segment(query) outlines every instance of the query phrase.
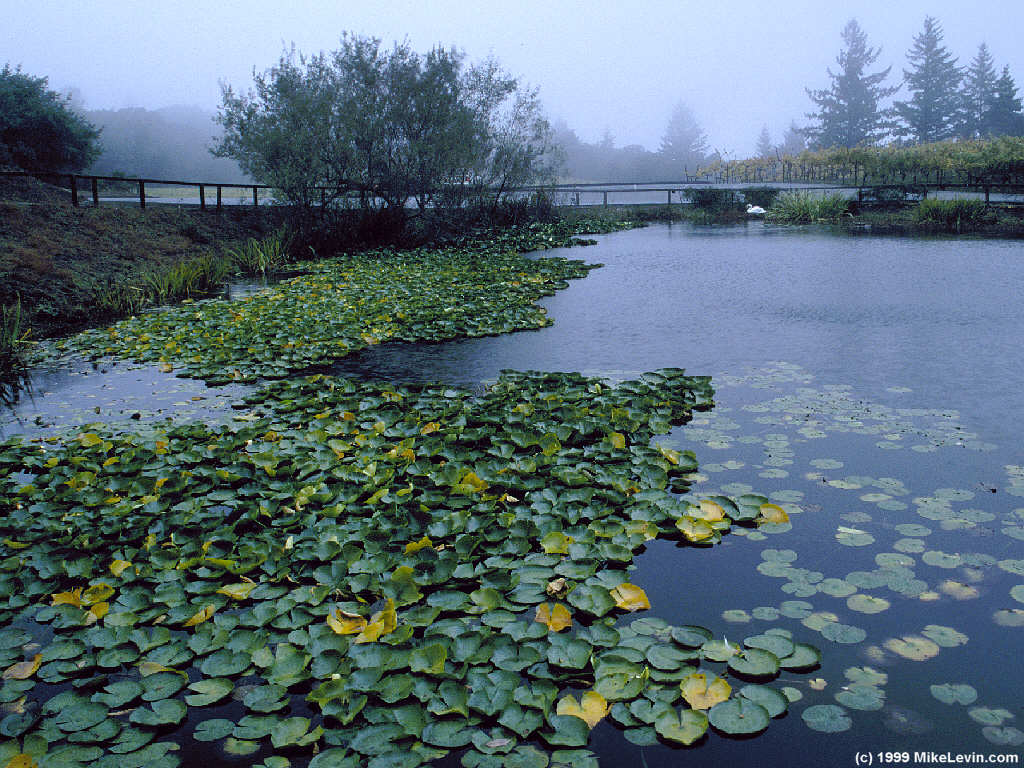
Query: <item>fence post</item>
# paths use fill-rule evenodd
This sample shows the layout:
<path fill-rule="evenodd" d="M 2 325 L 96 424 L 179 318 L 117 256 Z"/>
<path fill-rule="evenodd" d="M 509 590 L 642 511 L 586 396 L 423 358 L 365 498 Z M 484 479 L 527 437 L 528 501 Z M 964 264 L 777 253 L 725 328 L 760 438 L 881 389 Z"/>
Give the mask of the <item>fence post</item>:
<path fill-rule="evenodd" d="M 200 207 L 202 211 L 206 211 L 205 192 L 205 185 L 200 184 L 199 189 Z"/>
<path fill-rule="evenodd" d="M 218 213 L 222 211 L 222 185 L 217 185 L 216 209 Z"/>
<path fill-rule="evenodd" d="M 672 198 L 671 200 L 672 190 L 668 189 L 670 190 L 667 190 L 667 205 L 670 212 L 671 210 L 671 206 Z"/>
<path fill-rule="evenodd" d="M 98 186 L 98 181 L 94 176 L 91 181 L 91 187 L 94 207 L 98 207 L 99 203 Z"/>
<path fill-rule="evenodd" d="M 139 182 L 139 190 L 140 208 L 145 209 L 146 205 L 145 188 L 145 181 L 140 179 Z"/>
<path fill-rule="evenodd" d="M 606 189 L 604 192 L 603 190 L 603 207 L 608 207 L 608 193 Z"/>
<path fill-rule="evenodd" d="M 258 206 L 258 188 L 255 184 L 252 188 L 253 196 L 253 203 L 254 207 Z"/>
<path fill-rule="evenodd" d="M 73 208 L 79 206 L 76 178 L 75 174 L 70 174 L 70 188 Z"/>

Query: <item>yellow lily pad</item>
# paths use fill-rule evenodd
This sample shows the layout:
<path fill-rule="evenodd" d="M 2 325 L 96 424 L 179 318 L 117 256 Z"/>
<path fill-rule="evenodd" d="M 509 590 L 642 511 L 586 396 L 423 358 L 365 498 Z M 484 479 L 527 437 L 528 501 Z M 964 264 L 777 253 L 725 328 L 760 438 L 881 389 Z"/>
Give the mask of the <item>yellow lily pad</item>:
<path fill-rule="evenodd" d="M 561 603 L 550 604 L 546 602 L 541 604 L 537 608 L 535 618 L 535 622 L 545 624 L 551 631 L 558 632 L 568 628 L 572 625 L 571 613 L 565 605 Z"/>
<path fill-rule="evenodd" d="M 615 601 L 616 607 L 631 612 L 639 610 L 650 610 L 650 604 L 646 594 L 641 587 L 625 582 L 610 590 L 610 594 Z"/>
<path fill-rule="evenodd" d="M 585 721 L 592 730 L 608 713 L 610 708 L 606 699 L 598 692 L 590 690 L 583 693 L 578 702 L 573 696 L 568 695 L 559 700 L 556 706 L 556 714 L 577 717 Z"/>
<path fill-rule="evenodd" d="M 682 696 L 693 709 L 700 710 L 705 710 L 728 699 L 731 693 L 731 686 L 723 679 L 713 675 L 710 682 L 706 673 L 692 673 L 683 679 L 680 684 Z"/>

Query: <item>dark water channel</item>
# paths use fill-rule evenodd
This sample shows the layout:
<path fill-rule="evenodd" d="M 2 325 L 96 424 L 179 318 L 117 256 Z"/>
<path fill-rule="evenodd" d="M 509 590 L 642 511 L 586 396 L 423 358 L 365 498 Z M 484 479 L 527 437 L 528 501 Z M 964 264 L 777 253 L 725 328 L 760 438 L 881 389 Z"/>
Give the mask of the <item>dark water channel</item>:
<path fill-rule="evenodd" d="M 695 450 L 702 468 L 695 494 L 761 492 L 790 511 L 792 530 L 771 534 L 729 535 L 713 550 L 652 542 L 629 578 L 646 590 L 655 616 L 674 624 L 700 624 L 733 641 L 778 627 L 823 650 L 822 668 L 807 674 L 784 674 L 771 685 L 791 687 L 802 698 L 753 740 L 728 739 L 714 732 L 690 750 L 631 745 L 606 719 L 591 734 L 603 765 L 854 766 L 857 755 L 871 755 L 874 764 L 917 763 L 914 753 L 1020 755 L 1024 732 L 1023 613 L 1024 555 L 1024 471 L 1019 437 L 1024 427 L 1024 244 L 1011 241 L 841 236 L 818 230 L 775 229 L 754 223 L 730 228 L 663 225 L 601 237 L 598 246 L 558 254 L 606 265 L 543 302 L 556 324 L 544 330 L 434 345 L 396 344 L 370 348 L 336 365 L 335 373 L 398 380 L 436 380 L 478 387 L 504 368 L 583 372 L 618 379 L 669 365 L 714 377 L 718 407 L 660 440 L 664 445 Z M 190 412 L 227 411 L 233 393 L 121 365 L 108 373 L 86 370 L 36 380 L 37 395 L 17 413 L 0 417 L 0 437 L 66 422 Z M 821 733 L 801 718 L 808 706 L 842 704 L 853 726 L 841 733 Z M 960 685 L 961 704 L 941 701 L 946 683 Z M 870 596 L 869 613 L 847 599 L 856 593 Z M 930 651 L 916 661 L 907 644 Z M 885 763 L 883 752 L 909 753 Z"/>

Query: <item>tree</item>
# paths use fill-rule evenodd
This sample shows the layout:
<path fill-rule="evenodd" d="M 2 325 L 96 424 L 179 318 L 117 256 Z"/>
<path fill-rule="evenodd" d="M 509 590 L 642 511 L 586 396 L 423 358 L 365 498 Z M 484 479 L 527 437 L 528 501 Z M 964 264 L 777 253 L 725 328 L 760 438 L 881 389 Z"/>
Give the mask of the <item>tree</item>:
<path fill-rule="evenodd" d="M 767 125 L 763 125 L 758 138 L 756 146 L 756 153 L 758 157 L 765 158 L 769 158 L 774 156 L 775 150 Z"/>
<path fill-rule="evenodd" d="M 960 83 L 963 74 L 956 64 L 957 60 L 942 44 L 943 35 L 941 25 L 933 17 L 926 17 L 923 31 L 915 36 L 913 45 L 907 55 L 912 68 L 904 71 L 905 84 L 912 95 L 909 101 L 897 101 L 894 106 L 903 124 L 897 131 L 898 135 L 907 136 L 921 144 L 953 138 L 961 121 Z"/>
<path fill-rule="evenodd" d="M 378 39 L 345 34 L 337 51 L 307 58 L 291 49 L 282 55 L 277 65 L 261 75 L 254 73 L 254 90 L 241 94 L 224 85 L 218 119 L 225 131 L 214 154 L 236 159 L 245 172 L 280 189 L 284 199 L 309 209 L 321 198 L 316 186 L 328 186 L 330 204 L 350 204 L 354 193 L 363 209 L 388 208 L 400 219 L 408 202 L 415 199 L 421 210 L 436 204 L 440 192 L 448 204 L 459 205 L 464 193 L 513 187 L 550 179 L 555 158 L 550 139 L 551 132 L 535 91 L 523 88 L 492 59 L 468 67 L 461 52 L 438 47 L 421 56 L 404 43 L 383 50 Z"/>
<path fill-rule="evenodd" d="M 993 99 L 985 120 L 986 135 L 993 136 L 1011 135 L 1016 136 L 1024 136 L 1024 114 L 1022 114 L 1022 101 L 1017 95 L 1017 88 L 1007 66 L 1004 67 L 1000 76 L 995 83 Z"/>
<path fill-rule="evenodd" d="M 13 69 L 6 64 L 0 72 L 0 157 L 5 156 L 16 165 L 29 170 L 78 171 L 88 166 L 99 152 L 98 139 L 100 131 L 70 108 L 68 98 L 47 88 L 48 80 L 44 77 L 35 77 L 22 73 L 20 66 Z"/>
<path fill-rule="evenodd" d="M 889 132 L 891 111 L 881 107 L 881 102 L 896 92 L 899 86 L 886 86 L 882 84 L 888 76 L 892 67 L 870 74 L 865 71 L 877 60 L 881 51 L 868 46 L 866 36 L 855 19 L 851 19 L 842 30 L 843 47 L 836 59 L 839 69 L 837 73 L 826 69 L 832 84 L 826 89 L 816 90 L 806 89 L 807 94 L 817 107 L 817 111 L 806 115 L 816 123 L 803 130 L 814 148 L 824 148 L 836 146 L 848 147 L 875 144 Z"/>
<path fill-rule="evenodd" d="M 660 145 L 659 153 L 664 161 L 668 173 L 681 176 L 687 169 L 694 170 L 704 163 L 708 149 L 706 135 L 698 123 L 691 109 L 682 102 L 678 102 L 674 107 Z"/>
<path fill-rule="evenodd" d="M 783 157 L 788 156 L 792 157 L 798 155 L 806 149 L 806 144 L 805 133 L 796 125 L 795 121 L 791 121 L 783 136 L 783 141 L 776 149 Z"/>
<path fill-rule="evenodd" d="M 964 77 L 962 91 L 963 107 L 963 123 L 961 133 L 964 137 L 973 138 L 989 135 L 990 131 L 987 122 L 994 98 L 997 78 L 992 58 L 985 43 L 981 43 L 977 53 L 968 68 Z"/>

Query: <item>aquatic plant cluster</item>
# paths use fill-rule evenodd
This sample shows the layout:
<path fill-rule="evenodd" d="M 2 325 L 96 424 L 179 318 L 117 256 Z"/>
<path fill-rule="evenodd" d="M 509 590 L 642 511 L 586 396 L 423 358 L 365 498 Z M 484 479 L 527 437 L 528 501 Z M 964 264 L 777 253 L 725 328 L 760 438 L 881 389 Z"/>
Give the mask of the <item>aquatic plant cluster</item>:
<path fill-rule="evenodd" d="M 108 328 L 90 330 L 47 348 L 50 355 L 73 350 L 97 357 L 110 355 L 160 363 L 167 369 L 214 384 L 280 378 L 294 372 L 325 365 L 360 348 L 390 340 L 437 341 L 543 327 L 552 322 L 534 301 L 567 285 L 566 279 L 582 277 L 595 266 L 562 258 L 532 259 L 519 252 L 574 244 L 577 230 L 553 225 L 536 225 L 515 230 L 498 239 L 474 238 L 448 248 L 412 251 L 376 250 L 297 265 L 308 273 L 280 283 L 271 290 L 235 302 L 220 299 L 189 303 L 129 318 Z M 582 230 L 628 228 L 632 223 L 582 222 Z"/>
<path fill-rule="evenodd" d="M 672 627 L 653 618 L 616 626 L 620 613 L 650 608 L 644 590 L 626 580 L 634 553 L 656 536 L 708 547 L 734 526 L 789 529 L 784 511 L 761 496 L 683 500 L 695 456 L 652 445 L 651 439 L 712 405 L 711 380 L 668 368 L 616 386 L 575 374 L 505 373 L 481 396 L 437 385 L 377 385 L 321 376 L 275 383 L 246 397 L 232 425 L 183 424 L 119 434 L 98 428 L 58 441 L 9 441 L 0 447 L 0 496 L 9 510 L 0 531 L 1 700 L 10 704 L 0 732 L 11 739 L 4 754 L 28 756 L 41 766 L 178 765 L 177 744 L 160 738 L 204 707 L 192 739 L 221 742 L 229 754 L 314 753 L 310 766 L 414 766 L 459 749 L 465 766 L 598 764 L 586 747 L 591 727 L 610 715 L 635 743 L 694 743 L 712 726 L 725 733 L 756 733 L 788 708 L 787 694 L 765 684 L 783 670 L 813 669 L 821 659 L 818 651 L 778 629 L 732 644 L 697 626 Z M 269 756 L 264 766 L 286 766 L 285 757 Z M 240 699 L 247 714 L 230 716 Z"/>

